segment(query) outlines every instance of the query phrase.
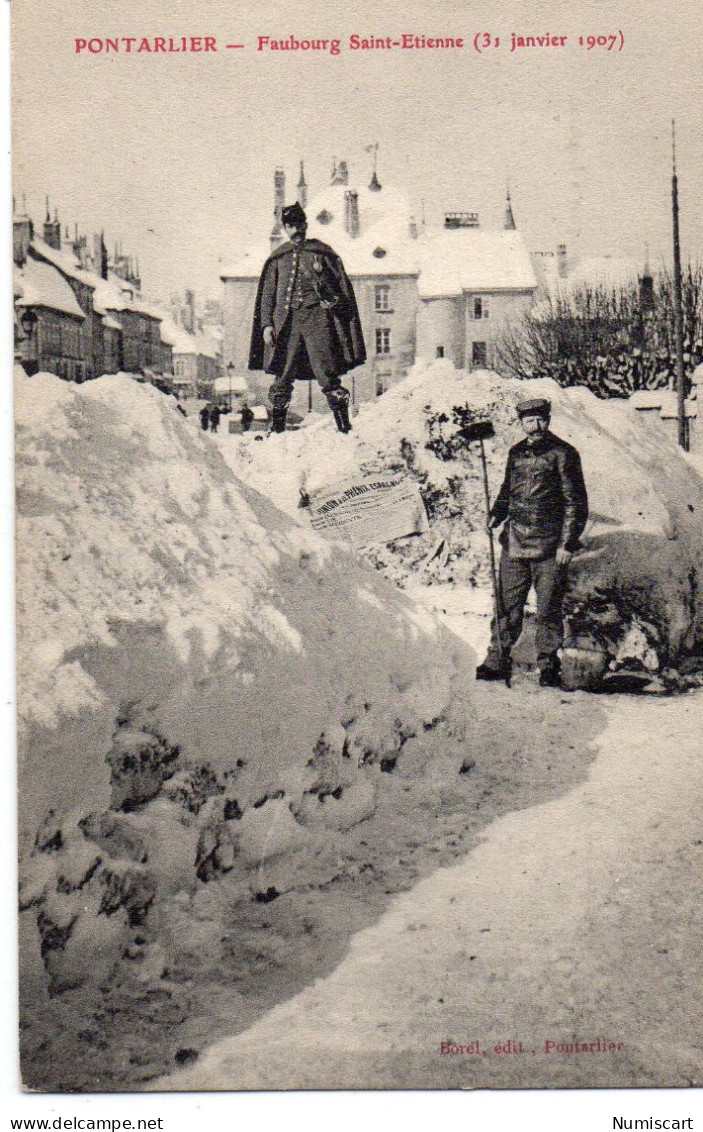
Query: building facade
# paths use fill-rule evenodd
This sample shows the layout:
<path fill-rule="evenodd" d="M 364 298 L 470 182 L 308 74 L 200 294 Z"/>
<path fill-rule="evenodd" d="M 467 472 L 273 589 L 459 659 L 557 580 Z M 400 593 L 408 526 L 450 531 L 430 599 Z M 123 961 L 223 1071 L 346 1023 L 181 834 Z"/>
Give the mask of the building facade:
<path fill-rule="evenodd" d="M 165 316 L 139 297 L 139 280 L 129 257 L 119 256 L 118 265 L 121 273 L 109 269 L 103 236 L 95 236 L 93 256 L 88 254 L 86 237 L 63 240 L 57 215 L 52 221 L 48 209 L 41 240 L 35 233 L 31 219 L 24 214 L 13 216 L 13 253 L 15 264 L 15 288 L 19 327 L 16 356 L 28 373 L 51 372 L 67 380 L 80 381 L 121 371 L 150 378 L 172 373 L 171 345 L 162 338 L 161 326 Z M 103 275 L 92 269 L 97 263 Z"/>

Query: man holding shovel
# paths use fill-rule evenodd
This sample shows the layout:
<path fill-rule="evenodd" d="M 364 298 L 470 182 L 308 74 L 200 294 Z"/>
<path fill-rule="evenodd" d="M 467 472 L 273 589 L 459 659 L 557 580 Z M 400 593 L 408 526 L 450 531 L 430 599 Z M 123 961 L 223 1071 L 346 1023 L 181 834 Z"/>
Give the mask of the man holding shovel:
<path fill-rule="evenodd" d="M 547 399 L 537 398 L 520 402 L 515 408 L 526 437 L 510 449 L 504 481 L 488 517 L 489 532 L 505 523 L 500 538 L 502 548 L 497 591 L 497 616 L 493 619 L 491 641 L 485 661 L 477 668 L 476 679 L 509 681 L 512 663 L 509 652 L 521 634 L 526 600 L 532 586 L 537 598 L 536 645 L 540 685 L 555 687 L 560 685 L 560 662 L 557 654 L 563 640 L 562 604 L 566 585 L 568 565 L 574 552 L 578 550 L 588 514 L 588 500 L 579 455 L 575 448 L 550 432 L 551 404 Z"/>

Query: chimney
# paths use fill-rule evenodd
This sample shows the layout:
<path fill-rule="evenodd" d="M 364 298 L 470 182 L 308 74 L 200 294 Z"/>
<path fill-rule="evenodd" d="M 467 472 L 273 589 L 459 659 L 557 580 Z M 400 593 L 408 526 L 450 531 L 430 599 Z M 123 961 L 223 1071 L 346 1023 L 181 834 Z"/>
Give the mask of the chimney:
<path fill-rule="evenodd" d="M 53 241 L 52 245 L 57 251 L 61 251 L 61 227 L 58 215 L 58 210 L 55 208 L 54 221 L 52 226 L 53 232 Z"/>
<path fill-rule="evenodd" d="M 345 228 L 348 234 L 352 238 L 358 238 L 360 230 L 359 217 L 358 194 L 357 190 L 346 190 L 345 195 Z"/>
<path fill-rule="evenodd" d="M 80 236 L 73 246 L 74 253 L 80 264 L 81 268 L 87 269 L 89 265 L 89 259 L 87 241 L 86 236 Z"/>
<path fill-rule="evenodd" d="M 300 162 L 300 174 L 297 189 L 297 200 L 303 209 L 305 209 L 307 205 L 307 186 L 304 174 L 304 165 L 302 159 Z"/>
<path fill-rule="evenodd" d="M 23 266 L 27 258 L 30 243 L 33 238 L 33 225 L 31 220 L 26 214 L 22 214 L 13 218 L 13 262 L 19 266 Z"/>
<path fill-rule="evenodd" d="M 568 270 L 567 251 L 567 244 L 559 244 L 557 247 L 557 256 L 558 274 L 559 278 L 566 279 Z"/>
<path fill-rule="evenodd" d="M 93 260 L 93 270 L 97 273 L 104 279 L 108 279 L 108 254 L 106 245 L 104 239 L 104 231 L 99 234 L 94 234 L 93 243 L 94 247 Z"/>
<path fill-rule="evenodd" d="M 285 196 L 285 172 L 281 167 L 276 167 L 274 174 L 274 214 L 276 223 L 280 228 L 282 210 L 284 206 Z"/>
<path fill-rule="evenodd" d="M 348 180 L 349 178 L 347 160 L 340 160 L 338 164 L 335 158 L 331 181 L 331 185 L 348 185 Z"/>
<path fill-rule="evenodd" d="M 409 223 L 409 234 L 412 239 L 418 239 L 418 224 L 415 216 L 411 216 Z"/>
<path fill-rule="evenodd" d="M 477 212 L 459 211 L 454 212 L 449 212 L 445 213 L 444 227 L 448 229 L 475 228 L 479 228 L 479 216 Z"/>
<path fill-rule="evenodd" d="M 183 324 L 185 329 L 191 334 L 195 333 L 195 298 L 193 290 L 187 289 L 185 292 L 185 300 L 183 316 Z"/>
<path fill-rule="evenodd" d="M 652 314 L 655 308 L 654 289 L 654 281 L 650 270 L 648 252 L 647 248 L 644 270 L 639 282 L 639 292 L 640 312 L 642 316 L 647 316 Z"/>
<path fill-rule="evenodd" d="M 277 167 L 274 172 L 274 222 L 270 236 L 270 242 L 272 251 L 283 242 L 283 238 L 281 219 L 282 211 L 285 201 L 285 172 L 281 167 Z"/>
<path fill-rule="evenodd" d="M 54 225 L 52 221 L 49 206 L 49 199 L 47 195 L 46 200 L 46 214 L 43 227 L 43 238 L 45 243 L 51 247 L 56 249 L 56 243 L 54 233 Z"/>

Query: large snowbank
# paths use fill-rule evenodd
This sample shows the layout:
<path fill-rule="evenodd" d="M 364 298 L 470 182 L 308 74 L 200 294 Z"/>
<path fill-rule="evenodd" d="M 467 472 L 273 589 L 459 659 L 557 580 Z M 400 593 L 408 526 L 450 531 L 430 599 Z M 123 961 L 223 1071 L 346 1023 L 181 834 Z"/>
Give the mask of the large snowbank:
<path fill-rule="evenodd" d="M 700 518 L 703 513 L 703 482 L 675 447 L 654 436 L 625 402 L 599 400 L 584 388 L 564 389 L 549 381 L 512 382 L 487 371 L 460 373 L 446 360 L 416 365 L 410 375 L 373 404 L 362 405 L 351 435 L 340 439 L 328 420 L 261 445 L 225 437 L 223 451 L 235 470 L 292 515 L 298 515 L 299 489 L 311 492 L 332 478 L 342 481 L 361 469 L 406 468 L 420 483 L 431 521 L 430 533 L 369 550 L 370 559 L 401 586 L 452 584 L 489 589 L 485 511 L 478 445 L 467 450 L 456 434 L 462 423 L 488 415 L 494 423 L 497 436 L 486 444 L 491 495 L 494 499 L 502 479 L 508 448 L 522 436 L 514 410 L 516 402 L 530 396 L 547 396 L 553 403 L 552 430 L 577 447 L 583 460 L 591 511 L 583 552 L 572 562 L 569 607 L 575 628 L 596 632 L 621 659 L 633 650 L 655 668 L 694 648 L 703 636 L 703 614 L 699 583 L 701 560 Z"/>
<path fill-rule="evenodd" d="M 18 608 L 21 818 L 29 861 L 24 873 L 23 905 L 36 908 L 44 962 L 58 991 L 105 973 L 136 930 L 143 942 L 150 922 L 161 920 L 157 946 L 167 955 L 169 930 L 182 942 L 195 930 L 188 910 L 213 878 L 233 874 L 229 899 L 267 899 L 294 886 L 302 870 L 307 884 L 334 873 L 344 832 L 372 814 L 379 783 L 399 760 L 445 778 L 461 766 L 474 659 L 468 648 L 350 552 L 304 529 L 234 477 L 211 438 L 177 412 L 174 400 L 124 377 L 105 377 L 77 387 L 46 374 L 17 380 Z"/>

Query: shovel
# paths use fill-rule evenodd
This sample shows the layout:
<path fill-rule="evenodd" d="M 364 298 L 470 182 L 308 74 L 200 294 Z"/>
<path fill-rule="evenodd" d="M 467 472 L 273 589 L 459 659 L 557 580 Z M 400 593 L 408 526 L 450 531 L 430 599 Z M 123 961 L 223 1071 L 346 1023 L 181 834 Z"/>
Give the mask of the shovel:
<path fill-rule="evenodd" d="M 501 664 L 505 671 L 505 686 L 510 688 L 510 670 L 509 651 L 505 649 L 503 638 L 503 627 L 504 615 L 497 575 L 493 532 L 490 526 L 491 505 L 490 501 L 484 441 L 495 436 L 494 426 L 490 420 L 479 420 L 459 430 L 458 434 L 467 445 L 478 442 L 480 446 L 480 450 L 486 511 L 486 522 L 489 538 L 490 562 L 496 624 L 496 636 Z"/>

